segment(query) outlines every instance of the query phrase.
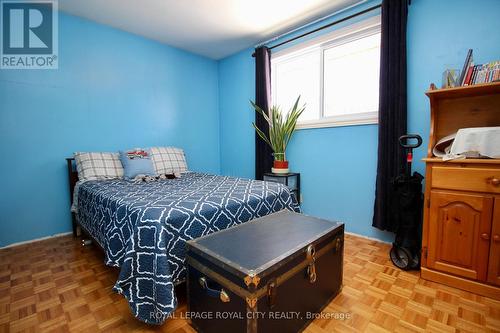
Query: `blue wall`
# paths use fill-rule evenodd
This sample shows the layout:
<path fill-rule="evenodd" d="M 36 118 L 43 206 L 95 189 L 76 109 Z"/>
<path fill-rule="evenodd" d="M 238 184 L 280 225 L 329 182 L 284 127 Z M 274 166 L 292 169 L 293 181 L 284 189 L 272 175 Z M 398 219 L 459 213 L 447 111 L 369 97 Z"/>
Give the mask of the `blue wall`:
<path fill-rule="evenodd" d="M 255 151 L 254 130 L 251 124 L 255 117 L 254 112 L 250 107 L 249 101 L 255 99 L 255 69 L 254 60 L 251 56 L 253 49 L 249 49 L 224 59 L 219 62 L 219 106 L 221 123 L 220 126 L 220 134 L 221 142 L 220 146 L 221 156 L 221 172 L 225 175 L 254 178 L 255 174 L 255 161 L 254 157 Z"/>
<path fill-rule="evenodd" d="M 64 158 L 72 155 L 73 151 L 114 151 L 127 148 L 157 145 L 173 145 L 185 148 L 190 169 L 216 173 L 220 170 L 217 62 L 127 33 L 72 16 L 60 14 L 59 29 L 59 70 L 0 70 L 0 148 L 4 152 L 0 170 L 2 176 L 0 198 L 0 247 L 12 243 L 70 231 L 70 221 L 67 177 Z"/>
<path fill-rule="evenodd" d="M 304 213 L 345 221 L 347 231 L 387 241 L 394 239 L 392 235 L 371 227 L 376 173 L 377 125 L 367 125 L 317 129 L 298 130 L 290 145 L 288 155 L 293 170 L 301 172 Z M 476 62 L 496 61 L 500 56 L 500 20 L 496 17 L 500 9 L 500 0 L 484 0 L 471 2 L 466 0 L 413 0 L 410 7 L 407 37 L 408 41 L 408 93 L 409 131 L 421 134 L 425 139 L 423 147 L 415 151 L 417 160 L 425 156 L 429 125 L 429 107 L 427 97 L 423 94 L 432 81 L 440 85 L 442 72 L 447 68 L 461 68 L 468 48 L 474 48 Z M 219 62 L 219 97 L 221 121 L 221 171 L 226 174 L 253 177 L 254 138 L 250 123 L 254 117 L 247 101 L 254 98 L 254 64 L 250 48 Z M 335 20 L 380 2 L 370 1 L 362 5 L 339 14 L 326 21 Z M 424 172 L 424 164 L 419 161 L 415 166 L 420 172 Z M 473 8 L 485 9 L 474 14 Z"/>

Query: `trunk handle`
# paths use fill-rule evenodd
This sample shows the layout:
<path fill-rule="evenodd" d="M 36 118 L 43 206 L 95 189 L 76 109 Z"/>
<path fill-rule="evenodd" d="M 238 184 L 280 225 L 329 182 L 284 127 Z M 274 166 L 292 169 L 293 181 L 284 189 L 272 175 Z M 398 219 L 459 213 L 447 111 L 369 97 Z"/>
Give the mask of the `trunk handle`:
<path fill-rule="evenodd" d="M 209 287 L 206 277 L 199 277 L 199 282 L 203 290 L 204 289 L 205 290 L 207 295 L 211 297 L 218 298 L 223 302 L 226 303 L 230 301 L 230 297 L 224 289 L 217 290 Z"/>

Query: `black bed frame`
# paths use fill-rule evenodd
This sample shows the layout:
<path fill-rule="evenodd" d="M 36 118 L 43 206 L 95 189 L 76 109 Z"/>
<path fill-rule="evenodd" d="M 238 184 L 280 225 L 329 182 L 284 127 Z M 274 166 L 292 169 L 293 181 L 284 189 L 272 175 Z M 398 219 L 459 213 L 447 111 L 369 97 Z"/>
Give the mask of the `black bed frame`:
<path fill-rule="evenodd" d="M 75 158 L 66 158 L 68 175 L 69 185 L 70 201 L 70 205 L 74 204 L 73 203 L 73 198 L 74 188 L 78 180 L 78 174 L 76 170 L 75 162 Z M 71 212 L 73 236 L 76 237 L 77 235 L 77 231 L 78 225 L 77 218 L 75 213 Z"/>
<path fill-rule="evenodd" d="M 104 251 L 99 242 L 97 242 L 95 238 L 79 223 L 77 214 L 71 212 L 72 227 L 73 235 L 74 239 L 79 236 L 78 229 L 80 229 L 82 236 L 82 244 L 86 245 L 86 240 L 91 240 L 93 245 L 95 244 Z M 76 167 L 75 159 L 73 158 L 66 158 L 68 177 L 69 182 L 70 204 L 71 206 L 73 203 L 73 195 L 75 186 L 78 181 L 78 173 Z"/>

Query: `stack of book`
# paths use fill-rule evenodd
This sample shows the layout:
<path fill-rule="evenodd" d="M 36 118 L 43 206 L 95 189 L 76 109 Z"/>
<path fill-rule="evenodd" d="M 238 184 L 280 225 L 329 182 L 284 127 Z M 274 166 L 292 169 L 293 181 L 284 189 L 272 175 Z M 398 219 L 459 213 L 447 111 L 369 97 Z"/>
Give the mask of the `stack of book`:
<path fill-rule="evenodd" d="M 473 61 L 472 53 L 472 49 L 469 49 L 461 74 L 458 79 L 457 86 L 466 86 L 483 83 L 487 83 L 491 82 L 500 81 L 500 61 L 495 61 L 488 63 L 475 65 Z"/>

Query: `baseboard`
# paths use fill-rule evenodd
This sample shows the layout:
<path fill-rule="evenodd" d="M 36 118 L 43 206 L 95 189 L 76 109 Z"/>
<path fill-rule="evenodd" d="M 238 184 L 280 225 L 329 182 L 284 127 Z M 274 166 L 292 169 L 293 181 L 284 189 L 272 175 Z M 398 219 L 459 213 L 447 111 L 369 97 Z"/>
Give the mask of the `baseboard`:
<path fill-rule="evenodd" d="M 73 233 L 71 232 L 64 232 L 66 233 L 61 233 L 43 237 L 31 240 L 13 243 L 3 247 L 0 247 L 0 250 L 3 249 L 19 246 L 41 241 L 53 238 L 55 238 L 70 235 Z"/>
<path fill-rule="evenodd" d="M 64 233 L 55 234 L 53 235 L 39 238 L 31 240 L 13 243 L 3 247 L 0 247 L 0 249 L 4 249 L 18 246 L 45 240 L 49 239 L 54 238 L 70 235 L 73 233 L 71 232 L 66 232 Z M 383 241 L 379 239 L 362 235 L 350 232 L 345 232 L 345 235 L 346 234 L 376 242 L 387 244 L 391 244 L 393 243 Z"/>
<path fill-rule="evenodd" d="M 381 243 L 392 245 L 392 243 L 390 242 L 388 242 L 375 238 L 362 235 L 350 232 L 345 232 L 345 234 L 346 234 L 357 237 Z"/>

